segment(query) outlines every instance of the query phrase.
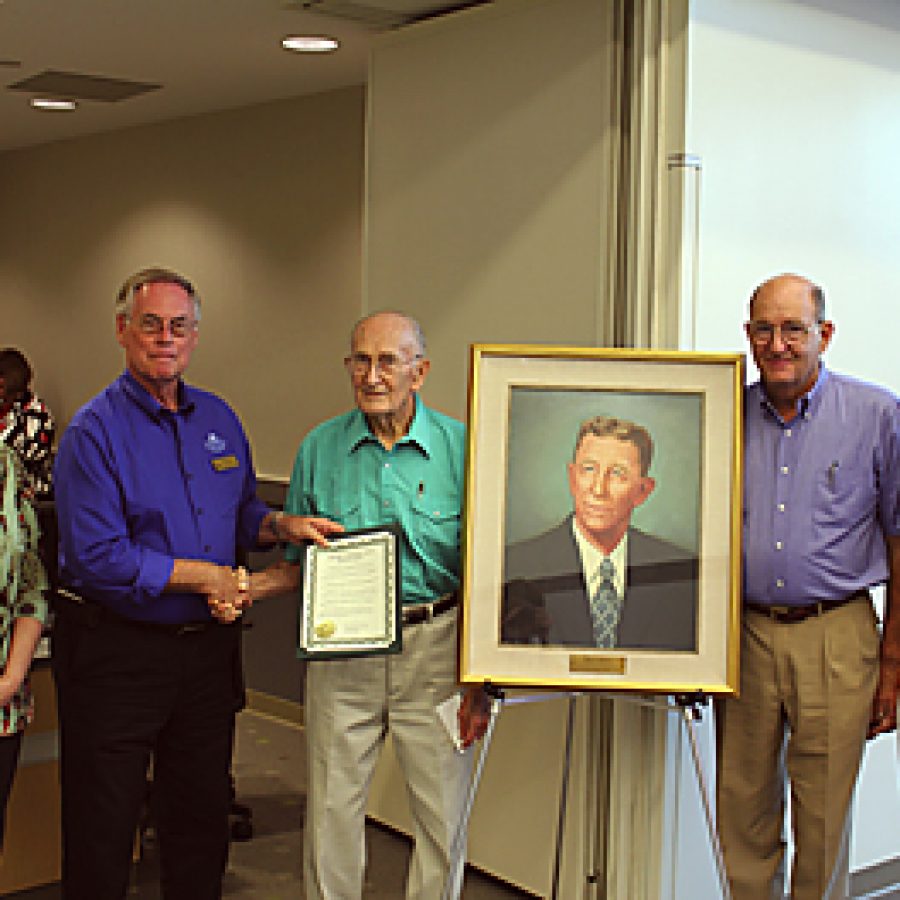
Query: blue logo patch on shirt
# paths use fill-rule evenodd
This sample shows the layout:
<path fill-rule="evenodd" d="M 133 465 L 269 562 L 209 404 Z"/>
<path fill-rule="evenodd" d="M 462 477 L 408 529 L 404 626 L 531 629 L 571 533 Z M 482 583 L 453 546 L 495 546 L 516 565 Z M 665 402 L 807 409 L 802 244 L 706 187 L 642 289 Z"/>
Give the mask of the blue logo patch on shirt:
<path fill-rule="evenodd" d="M 218 454 L 223 452 L 227 446 L 225 439 L 211 431 L 206 437 L 204 444 L 205 449 L 211 453 Z"/>

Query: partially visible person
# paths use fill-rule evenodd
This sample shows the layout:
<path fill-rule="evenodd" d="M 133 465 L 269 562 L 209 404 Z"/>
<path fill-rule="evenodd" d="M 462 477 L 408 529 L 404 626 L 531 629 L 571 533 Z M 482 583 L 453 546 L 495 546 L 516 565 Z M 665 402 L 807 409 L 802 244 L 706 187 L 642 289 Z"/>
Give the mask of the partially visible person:
<path fill-rule="evenodd" d="M 827 369 L 821 359 L 833 336 L 834 324 L 825 317 L 823 289 L 807 279 L 790 273 L 767 280 L 752 293 L 746 332 L 761 380 L 745 389 L 743 592 L 740 693 L 717 704 L 717 818 L 733 900 L 767 900 L 784 895 L 784 777 L 790 782 L 794 852 L 790 882 L 791 900 L 832 900 L 847 897 L 849 809 L 866 737 L 895 728 L 900 648 L 900 412 L 896 394 Z M 869 589 L 887 582 L 883 635 L 880 642 Z"/>
<path fill-rule="evenodd" d="M 34 710 L 28 677 L 28 672 L 47 617 L 46 578 L 37 552 L 38 530 L 35 516 L 25 495 L 25 477 L 20 461 L 8 447 L 0 445 L 0 561 L 0 717 L 0 849 L 2 849 L 5 831 L 5 811 L 21 748 L 23 730 L 32 719 Z"/>
<path fill-rule="evenodd" d="M 49 499 L 52 495 L 52 455 L 55 432 L 55 425 L 49 409 L 31 390 L 32 368 L 22 352 L 14 348 L 0 349 L 0 440 L 17 453 L 24 467 L 26 479 L 26 490 L 39 499 Z"/>

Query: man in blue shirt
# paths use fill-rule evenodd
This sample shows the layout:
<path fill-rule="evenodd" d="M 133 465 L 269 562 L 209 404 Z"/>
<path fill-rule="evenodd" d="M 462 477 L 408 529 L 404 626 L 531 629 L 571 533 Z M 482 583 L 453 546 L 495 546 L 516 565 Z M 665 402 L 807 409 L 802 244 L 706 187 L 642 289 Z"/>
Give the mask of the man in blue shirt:
<path fill-rule="evenodd" d="M 725 699 L 718 707 L 718 821 L 732 895 L 736 900 L 765 899 L 783 894 L 784 774 L 790 780 L 795 854 L 791 874 L 791 897 L 798 900 L 846 897 L 848 812 L 866 737 L 895 728 L 900 631 L 900 415 L 895 394 L 827 370 L 820 359 L 833 336 L 834 324 L 825 318 L 822 288 L 796 275 L 780 275 L 765 282 L 753 293 L 746 330 L 762 381 L 747 388 L 745 398 L 744 567 L 740 697 Z M 880 644 L 869 589 L 887 582 L 883 634 Z"/>
<path fill-rule="evenodd" d="M 408 900 L 439 898 L 451 867 L 451 846 L 468 783 L 472 752 L 457 753 L 434 708 L 456 692 L 457 612 L 460 569 L 460 517 L 464 478 L 464 425 L 425 406 L 417 396 L 429 370 L 422 331 L 415 321 L 400 313 L 382 312 L 363 319 L 354 328 L 346 361 L 357 409 L 317 426 L 304 440 L 298 452 L 285 507 L 291 513 L 324 517 L 350 529 L 396 524 L 402 533 L 399 549 L 403 614 L 402 654 L 313 661 L 308 664 L 304 710 L 309 757 L 304 867 L 306 900 L 352 900 L 361 896 L 365 860 L 364 819 L 367 792 L 377 758 L 388 730 L 409 790 L 415 841 L 407 883 Z M 482 735 L 487 724 L 487 705 L 480 687 L 465 692 L 459 714 L 460 737 L 467 746 Z M 294 564 L 254 575 L 251 596 L 274 594 L 298 583 L 301 549 L 292 546 L 286 555 Z M 462 876 L 461 857 L 452 875 L 457 897 Z"/>
<path fill-rule="evenodd" d="M 234 569 L 236 548 L 283 540 L 324 540 L 338 528 L 328 522 L 273 514 L 255 495 L 256 484 L 249 445 L 235 413 L 220 399 L 181 381 L 199 337 L 200 300 L 190 282 L 168 269 L 146 269 L 128 279 L 119 292 L 116 309 L 117 337 L 125 352 L 126 372 L 76 413 L 60 444 L 56 470 L 61 595 L 54 633 L 54 663 L 60 711 L 63 827 L 63 887 L 66 900 L 119 900 L 126 895 L 133 844 L 149 763 L 152 758 L 163 895 L 168 900 L 212 900 L 219 897 L 227 854 L 233 721 L 241 689 L 238 618 L 247 586 L 247 574 Z"/>

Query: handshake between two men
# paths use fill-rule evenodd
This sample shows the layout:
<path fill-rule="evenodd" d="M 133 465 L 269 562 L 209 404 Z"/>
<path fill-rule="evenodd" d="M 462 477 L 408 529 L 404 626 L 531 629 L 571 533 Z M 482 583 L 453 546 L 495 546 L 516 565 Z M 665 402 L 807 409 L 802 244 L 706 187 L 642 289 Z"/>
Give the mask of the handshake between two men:
<path fill-rule="evenodd" d="M 243 565 L 234 568 L 200 560 L 176 560 L 175 580 L 205 596 L 212 616 L 223 624 L 232 623 L 258 599 L 296 588 L 299 580 L 299 566 L 288 562 L 278 562 L 259 572 L 251 574 Z M 329 536 L 345 532 L 343 525 L 321 517 L 290 515 L 277 511 L 269 514 L 263 519 L 259 529 L 258 540 L 262 546 L 283 542 L 297 544 L 311 542 L 327 547 Z"/>

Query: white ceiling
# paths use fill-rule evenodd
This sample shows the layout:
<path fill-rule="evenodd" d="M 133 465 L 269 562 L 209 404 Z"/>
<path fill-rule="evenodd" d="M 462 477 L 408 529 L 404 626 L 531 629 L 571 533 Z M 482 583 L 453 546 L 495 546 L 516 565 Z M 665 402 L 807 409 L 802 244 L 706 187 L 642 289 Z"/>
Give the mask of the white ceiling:
<path fill-rule="evenodd" d="M 146 123 L 365 83 L 368 51 L 372 39 L 392 18 L 396 21 L 468 3 L 447 0 L 191 0 L 0 0 L 0 151 Z M 8 89 L 9 85 L 49 70 L 160 84 L 163 88 L 118 102 L 82 101 L 75 112 L 34 111 L 29 104 L 32 95 Z M 301 33 L 324 34 L 341 40 L 340 50 L 327 54 L 303 55 L 284 51 L 279 44 L 284 35 Z"/>

